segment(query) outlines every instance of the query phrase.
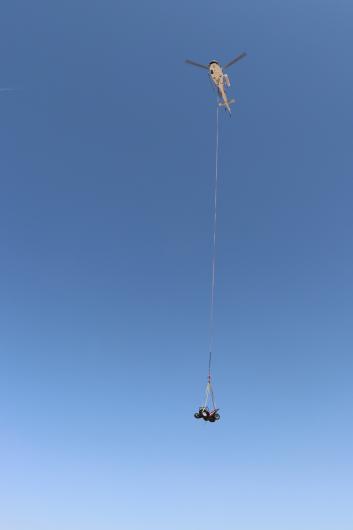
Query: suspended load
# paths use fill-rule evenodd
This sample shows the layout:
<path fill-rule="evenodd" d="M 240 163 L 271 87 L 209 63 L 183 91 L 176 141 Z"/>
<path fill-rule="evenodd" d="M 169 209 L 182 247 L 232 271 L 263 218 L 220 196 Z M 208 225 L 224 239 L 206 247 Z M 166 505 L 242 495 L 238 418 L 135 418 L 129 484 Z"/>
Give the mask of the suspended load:
<path fill-rule="evenodd" d="M 220 419 L 220 415 L 218 413 L 219 409 L 216 407 L 213 388 L 212 386 L 210 373 L 209 372 L 208 380 L 205 393 L 205 401 L 203 406 L 199 407 L 199 411 L 194 414 L 194 417 L 198 419 L 202 419 L 205 421 L 214 422 Z M 212 407 L 211 410 L 208 408 L 209 402 Z"/>

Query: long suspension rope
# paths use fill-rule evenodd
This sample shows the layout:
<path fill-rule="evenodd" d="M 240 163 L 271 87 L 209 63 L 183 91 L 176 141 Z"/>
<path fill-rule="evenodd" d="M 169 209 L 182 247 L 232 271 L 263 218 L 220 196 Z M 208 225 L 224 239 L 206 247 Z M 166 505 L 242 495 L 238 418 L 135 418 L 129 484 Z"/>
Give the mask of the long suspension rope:
<path fill-rule="evenodd" d="M 212 355 L 214 336 L 214 304 L 215 282 L 216 251 L 216 243 L 217 221 L 217 202 L 218 180 L 218 170 L 219 148 L 219 107 L 217 103 L 216 118 L 216 141 L 215 164 L 214 198 L 214 209 L 213 232 L 212 259 L 211 284 L 210 310 L 209 333 L 209 365 L 208 382 L 211 383 L 211 369 Z"/>

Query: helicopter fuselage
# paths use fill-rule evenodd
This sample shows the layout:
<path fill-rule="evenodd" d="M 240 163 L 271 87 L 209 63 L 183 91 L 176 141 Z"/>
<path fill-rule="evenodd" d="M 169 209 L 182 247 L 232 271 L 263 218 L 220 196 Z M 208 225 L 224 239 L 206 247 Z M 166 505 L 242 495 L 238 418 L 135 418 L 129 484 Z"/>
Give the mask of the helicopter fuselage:
<path fill-rule="evenodd" d="M 219 96 L 223 101 L 222 105 L 225 106 L 229 113 L 231 113 L 230 106 L 230 102 L 227 97 L 224 84 L 226 83 L 227 87 L 229 87 L 230 83 L 228 75 L 224 73 L 222 68 L 217 61 L 211 61 L 208 66 L 209 74 L 218 91 Z"/>
<path fill-rule="evenodd" d="M 223 78 L 224 76 L 223 71 L 219 63 L 215 61 L 211 61 L 208 66 L 209 72 L 210 75 L 212 80 L 217 87 L 223 82 Z"/>

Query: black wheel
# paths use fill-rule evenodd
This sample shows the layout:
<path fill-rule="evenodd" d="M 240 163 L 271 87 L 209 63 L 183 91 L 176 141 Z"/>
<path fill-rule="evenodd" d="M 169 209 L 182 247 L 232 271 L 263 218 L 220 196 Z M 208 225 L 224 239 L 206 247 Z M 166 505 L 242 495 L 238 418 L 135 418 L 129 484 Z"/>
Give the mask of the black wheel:
<path fill-rule="evenodd" d="M 219 414 L 215 414 L 214 416 L 215 420 L 219 420 L 220 419 L 220 415 Z"/>
<path fill-rule="evenodd" d="M 202 417 L 199 413 L 195 413 L 194 416 L 195 418 L 200 419 Z"/>
<path fill-rule="evenodd" d="M 208 418 L 208 421 L 212 422 L 212 423 L 216 421 L 215 418 L 216 417 L 212 417 Z"/>

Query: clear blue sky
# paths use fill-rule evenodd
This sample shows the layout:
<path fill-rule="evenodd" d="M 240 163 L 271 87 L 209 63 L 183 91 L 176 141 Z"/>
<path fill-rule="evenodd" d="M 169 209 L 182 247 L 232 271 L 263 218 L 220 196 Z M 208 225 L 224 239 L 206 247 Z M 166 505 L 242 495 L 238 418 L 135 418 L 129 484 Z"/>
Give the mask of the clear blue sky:
<path fill-rule="evenodd" d="M 221 1 L 132 2 L 64 0 L 60 2 L 11 0 L 2 3 L 0 22 L 0 87 L 14 87 L 17 91 L 0 93 L 0 360 L 0 527 L 6 530 L 351 530 L 353 524 L 352 397 L 353 295 L 353 136 L 352 3 L 347 0 Z M 214 58 L 224 63 L 245 49 L 249 56 L 229 71 L 237 103 L 231 120 L 222 111 L 214 365 L 214 383 L 222 420 L 213 425 L 194 420 L 193 413 L 202 400 L 206 384 L 215 120 L 215 100 L 205 72 L 182 63 L 187 57 L 205 63 Z"/>

